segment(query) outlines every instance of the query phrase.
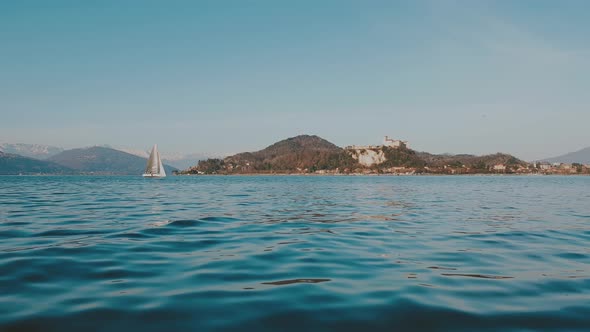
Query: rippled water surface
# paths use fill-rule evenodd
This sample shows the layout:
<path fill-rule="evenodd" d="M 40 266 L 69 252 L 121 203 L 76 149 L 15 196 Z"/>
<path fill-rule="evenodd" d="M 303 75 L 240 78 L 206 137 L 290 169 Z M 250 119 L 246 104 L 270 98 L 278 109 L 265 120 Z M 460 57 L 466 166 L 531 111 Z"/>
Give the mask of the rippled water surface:
<path fill-rule="evenodd" d="M 267 331 L 287 330 L 298 331 L 482 331 L 590 331 L 590 177 L 318 177 L 284 176 L 204 177 L 169 177 L 158 181 L 134 177 L 0 177 L 0 330 L 5 331 L 208 331 L 232 330 Z"/>

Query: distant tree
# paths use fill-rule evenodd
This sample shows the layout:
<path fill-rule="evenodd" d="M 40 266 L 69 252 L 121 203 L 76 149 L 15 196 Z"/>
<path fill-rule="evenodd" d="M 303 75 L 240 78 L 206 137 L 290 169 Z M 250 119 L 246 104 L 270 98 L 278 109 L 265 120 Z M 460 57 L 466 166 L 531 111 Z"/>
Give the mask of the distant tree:
<path fill-rule="evenodd" d="M 460 168 L 464 165 L 463 164 L 461 161 L 457 160 L 453 162 L 449 165 L 452 167 L 456 168 Z"/>
<path fill-rule="evenodd" d="M 484 161 L 479 161 L 474 164 L 473 165 L 472 167 L 477 170 L 487 170 L 487 166 Z"/>
<path fill-rule="evenodd" d="M 198 171 L 202 172 L 206 174 L 214 174 L 218 173 L 222 170 L 224 165 L 224 161 L 220 159 L 214 158 L 213 159 L 201 160 L 198 164 L 195 170 L 195 171 L 199 172 Z"/>
<path fill-rule="evenodd" d="M 398 148 L 388 147 L 382 147 L 382 150 L 386 159 L 386 161 L 381 164 L 380 167 L 422 167 L 426 165 L 425 161 L 415 154 L 417 153 L 413 150 L 402 147 Z"/>
<path fill-rule="evenodd" d="M 507 166 L 508 165 L 515 165 L 519 164 L 519 160 L 516 157 L 512 156 L 506 161 Z"/>

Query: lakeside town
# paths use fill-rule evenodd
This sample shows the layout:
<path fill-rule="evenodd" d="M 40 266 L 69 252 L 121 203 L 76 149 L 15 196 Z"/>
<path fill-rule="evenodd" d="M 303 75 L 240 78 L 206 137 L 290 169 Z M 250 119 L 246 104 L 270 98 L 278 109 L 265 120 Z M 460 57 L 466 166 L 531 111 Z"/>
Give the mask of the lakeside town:
<path fill-rule="evenodd" d="M 508 154 L 501 153 L 479 156 L 464 154 L 453 155 L 447 154 L 431 154 L 410 149 L 407 141 L 384 137 L 382 144 L 361 146 L 354 145 L 341 148 L 317 136 L 301 135 L 280 141 L 260 151 L 241 153 L 221 159 L 207 159 L 188 169 L 176 173 L 182 175 L 229 174 L 307 174 L 330 175 L 377 175 L 381 174 L 402 175 L 418 175 L 423 174 L 448 175 L 493 174 L 540 175 L 590 175 L 590 164 L 574 163 L 552 163 L 544 161 L 526 162 Z"/>
<path fill-rule="evenodd" d="M 572 163 L 574 164 L 558 163 L 536 162 L 525 166 L 520 165 L 514 166 L 503 164 L 497 164 L 485 169 L 470 167 L 463 165 L 446 165 L 442 167 L 430 167 L 426 166 L 422 168 L 408 167 L 393 167 L 381 169 L 355 169 L 351 171 L 347 170 L 340 171 L 339 169 L 333 170 L 316 170 L 312 174 L 330 174 L 337 175 L 341 174 L 360 175 L 377 175 L 381 174 L 402 175 L 418 175 L 422 174 L 426 175 L 430 174 L 435 175 L 475 175 L 479 174 L 500 175 L 590 175 L 590 164 L 586 164 Z M 304 168 L 300 173 L 307 173 Z"/>
<path fill-rule="evenodd" d="M 519 165 L 496 164 L 490 167 L 482 168 L 471 167 L 464 165 L 445 165 L 441 167 L 406 167 L 372 168 L 341 169 L 337 168 L 332 170 L 316 170 L 305 168 L 299 168 L 294 172 L 257 172 L 254 174 L 305 174 L 328 175 L 426 175 L 476 175 L 480 174 L 497 175 L 590 175 L 590 164 L 585 164 L 573 163 L 571 164 L 561 163 L 535 162 L 525 166 Z M 197 175 L 228 174 L 224 172 L 199 170 L 199 167 L 191 167 L 188 171 L 175 172 L 175 175 Z M 250 174 L 248 173 L 234 173 L 237 174 Z"/>

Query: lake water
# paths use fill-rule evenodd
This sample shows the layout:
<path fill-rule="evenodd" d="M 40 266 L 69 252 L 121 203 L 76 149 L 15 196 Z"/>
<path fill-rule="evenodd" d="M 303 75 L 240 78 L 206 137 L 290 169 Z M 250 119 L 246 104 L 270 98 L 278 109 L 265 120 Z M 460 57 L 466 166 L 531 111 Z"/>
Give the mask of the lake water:
<path fill-rule="evenodd" d="M 407 177 L 231 176 L 169 177 L 158 181 L 136 177 L 0 177 L 0 330 L 9 331 L 391 331 L 590 331 L 590 177 L 485 177 Z"/>

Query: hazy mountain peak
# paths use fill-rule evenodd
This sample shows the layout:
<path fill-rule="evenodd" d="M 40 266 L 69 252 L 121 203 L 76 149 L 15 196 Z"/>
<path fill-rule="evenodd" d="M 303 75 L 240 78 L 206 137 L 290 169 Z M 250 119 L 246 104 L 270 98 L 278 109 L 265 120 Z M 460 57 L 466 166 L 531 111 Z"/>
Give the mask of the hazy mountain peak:
<path fill-rule="evenodd" d="M 38 159 L 46 159 L 65 150 L 63 148 L 48 145 L 36 144 L 11 143 L 0 143 L 0 150 L 6 153 L 15 154 L 26 157 Z"/>
<path fill-rule="evenodd" d="M 580 150 L 555 157 L 546 159 L 544 161 L 555 163 L 575 163 L 590 164 L 590 147 L 587 147 Z"/>

